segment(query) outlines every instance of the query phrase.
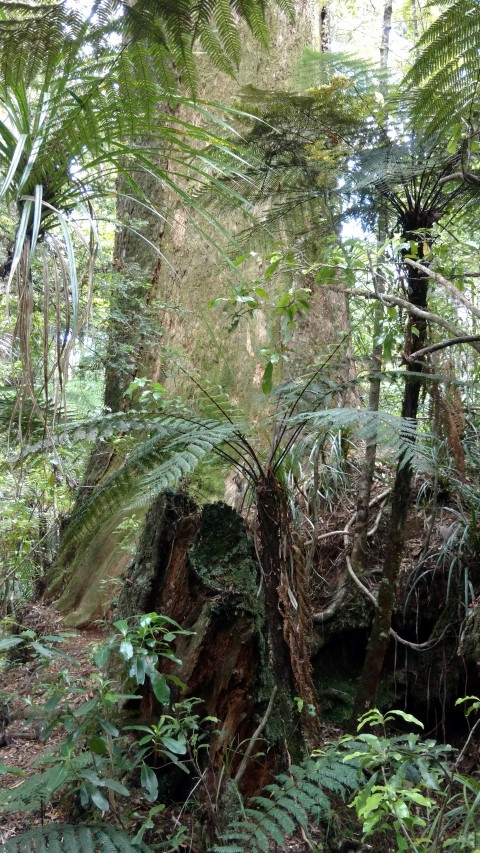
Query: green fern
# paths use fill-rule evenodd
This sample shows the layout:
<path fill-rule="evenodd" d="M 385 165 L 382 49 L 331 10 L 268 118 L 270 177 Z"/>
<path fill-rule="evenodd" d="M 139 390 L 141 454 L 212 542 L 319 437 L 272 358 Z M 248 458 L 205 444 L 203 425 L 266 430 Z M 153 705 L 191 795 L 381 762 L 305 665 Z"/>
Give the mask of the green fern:
<path fill-rule="evenodd" d="M 64 787 L 67 782 L 72 779 L 76 772 L 91 765 L 91 756 L 86 752 L 70 759 L 69 764 L 56 762 L 43 771 L 30 776 L 20 784 L 12 788 L 6 788 L 0 789 L 0 812 L 13 812 L 20 811 L 25 813 L 40 812 Z"/>
<path fill-rule="evenodd" d="M 123 0 L 98 0 L 94 3 L 98 43 L 104 38 L 106 32 L 116 33 L 127 48 L 116 56 L 119 66 L 132 59 L 137 81 L 141 79 L 145 71 L 150 75 L 153 68 L 161 85 L 171 93 L 176 87 L 176 77 L 180 74 L 184 86 L 193 94 L 197 94 L 198 84 L 197 64 L 194 53 L 195 41 L 199 39 L 212 62 L 225 73 L 234 74 L 240 62 L 241 44 L 238 22 L 243 20 L 256 39 L 266 46 L 268 42 L 268 28 L 266 22 L 267 0 L 178 0 L 174 3 L 167 3 L 156 0 L 138 0 L 134 3 Z M 12 0 L 4 0 L 0 5 L 0 67 L 9 74 L 15 73 L 17 59 L 30 58 L 30 80 L 43 65 L 53 66 L 66 47 L 65 34 L 67 30 L 71 40 L 81 37 L 85 30 L 84 16 L 65 2 L 59 2 L 52 6 L 37 7 Z M 293 0 L 275 0 L 277 6 L 289 17 L 293 16 Z M 138 46 L 146 48 L 148 59 L 135 51 Z"/>
<path fill-rule="evenodd" d="M 333 746 L 317 758 L 308 759 L 300 765 L 291 766 L 288 773 L 279 774 L 271 785 L 266 786 L 262 795 L 251 799 L 251 805 L 245 809 L 243 820 L 233 821 L 219 839 L 219 843 L 211 848 L 211 853 L 268 853 L 272 841 L 284 850 L 287 839 L 301 827 L 306 828 L 310 820 L 317 822 L 328 819 L 331 813 L 331 796 L 344 798 L 362 783 L 362 773 L 354 765 L 343 762 L 341 753 Z"/>
<path fill-rule="evenodd" d="M 150 848 L 143 843 L 134 842 L 125 832 L 107 824 L 74 825 L 68 824 L 52 824 L 45 826 L 39 827 L 16 836 L 0 845 L 0 850 L 4 853 L 47 853 L 150 853 Z"/>
<path fill-rule="evenodd" d="M 442 12 L 425 31 L 417 45 L 418 51 L 416 60 L 406 76 L 402 87 L 406 91 L 416 86 L 412 104 L 414 112 L 429 134 L 437 134 L 445 129 L 450 132 L 454 123 L 464 120 L 468 123 L 478 110 L 480 81 L 478 58 L 480 47 L 480 16 L 476 4 L 465 0 L 440 4 Z"/>
<path fill-rule="evenodd" d="M 86 531 L 98 528 L 101 521 L 107 514 L 111 519 L 117 512 L 131 510 L 149 504 L 160 492 L 177 483 L 191 472 L 204 457 L 215 449 L 234 440 L 238 432 L 238 425 L 227 421 L 220 422 L 209 419 L 189 419 L 166 415 L 160 423 L 156 423 L 153 434 L 134 449 L 126 459 L 121 469 L 116 472 L 83 503 L 80 512 L 73 517 L 67 529 L 65 541 L 68 546 Z"/>

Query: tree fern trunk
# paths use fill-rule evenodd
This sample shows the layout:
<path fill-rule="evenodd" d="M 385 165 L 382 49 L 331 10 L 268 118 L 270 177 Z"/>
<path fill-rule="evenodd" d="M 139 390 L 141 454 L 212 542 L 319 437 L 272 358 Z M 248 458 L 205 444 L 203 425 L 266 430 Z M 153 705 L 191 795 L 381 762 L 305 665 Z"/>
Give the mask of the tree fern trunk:
<path fill-rule="evenodd" d="M 269 662 L 278 691 L 276 710 L 277 723 L 283 731 L 283 739 L 294 761 L 300 758 L 301 748 L 298 738 L 298 716 L 293 699 L 296 695 L 302 700 L 305 710 L 302 715 L 302 733 L 307 744 L 313 747 L 318 723 L 316 715 L 316 693 L 313 683 L 309 644 L 310 638 L 310 620 L 302 565 L 295 561 L 292 543 L 292 523 L 286 498 L 273 470 L 269 469 L 259 480 L 256 496 L 260 557 L 264 587 L 265 623 Z"/>
<path fill-rule="evenodd" d="M 412 476 L 412 468 L 410 462 L 403 457 L 398 462 L 392 497 L 391 516 L 382 576 L 371 634 L 353 708 L 353 721 L 375 704 L 378 686 L 390 638 L 390 632 L 396 588 L 402 558 L 407 516 L 410 504 L 410 491 Z M 416 422 L 420 391 L 422 384 L 421 374 L 423 367 L 422 361 L 408 363 L 402 409 L 402 416 Z M 407 272 L 411 304 L 424 309 L 427 305 L 428 276 L 421 273 L 413 273 Z M 406 353 L 413 354 L 425 345 L 427 328 L 426 321 L 410 317 L 407 328 Z"/>

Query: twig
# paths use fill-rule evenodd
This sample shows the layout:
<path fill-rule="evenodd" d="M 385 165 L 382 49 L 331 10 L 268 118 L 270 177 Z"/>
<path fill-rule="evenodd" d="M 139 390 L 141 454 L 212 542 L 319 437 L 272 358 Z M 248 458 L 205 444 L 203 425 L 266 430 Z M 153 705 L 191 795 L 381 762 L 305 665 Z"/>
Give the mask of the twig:
<path fill-rule="evenodd" d="M 276 685 L 275 685 L 272 692 L 266 711 L 250 740 L 240 765 L 234 778 L 234 782 L 238 785 L 244 773 L 254 747 L 258 739 L 262 733 L 268 721 L 273 707 L 273 703 L 278 689 Z"/>
<path fill-rule="evenodd" d="M 319 623 L 323 624 L 333 618 L 342 602 L 344 598 L 346 590 L 346 585 L 342 584 L 338 589 L 331 604 L 324 610 L 313 614 L 312 619 L 313 623 Z M 372 593 L 365 586 L 354 572 L 348 554 L 346 560 L 347 569 L 348 573 L 365 596 L 376 606 L 376 600 Z M 327 534 L 322 534 L 317 541 L 331 535 L 342 534 L 344 537 L 344 542 L 346 549 L 348 545 L 347 537 L 353 535 L 349 529 L 354 522 L 356 517 L 356 513 L 354 513 L 347 523 L 343 531 L 333 531 Z M 385 499 L 391 492 L 390 486 L 372 498 L 369 502 L 369 508 Z M 374 526 L 369 532 L 369 536 L 374 534 L 379 518 L 378 516 Z"/>

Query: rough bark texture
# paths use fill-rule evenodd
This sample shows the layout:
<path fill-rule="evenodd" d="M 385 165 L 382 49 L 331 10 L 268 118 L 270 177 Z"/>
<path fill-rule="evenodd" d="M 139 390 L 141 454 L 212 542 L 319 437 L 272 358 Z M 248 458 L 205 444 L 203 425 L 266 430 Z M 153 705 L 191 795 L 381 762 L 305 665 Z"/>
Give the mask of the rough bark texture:
<path fill-rule="evenodd" d="M 144 221 L 142 232 L 161 251 L 160 255 L 130 229 L 121 229 L 116 236 L 114 266 L 121 279 L 114 312 L 110 319 L 106 377 L 105 405 L 114 412 L 125 406 L 125 389 L 136 376 L 164 382 L 174 391 L 185 389 L 185 374 L 178 370 L 179 366 L 225 388 L 248 409 L 253 403 L 252 388 L 259 391 L 262 373 L 258 368 L 257 351 L 266 341 L 266 321 L 260 316 L 227 340 L 225 316 L 208 308 L 209 299 L 229 291 L 229 274 L 209 242 L 190 223 L 191 213 L 177 194 L 148 175 L 137 176 L 143 193 L 155 203 L 164 220 L 138 208 L 133 201 L 123 198 L 119 201 L 119 217 Z M 274 89 L 285 85 L 291 69 L 304 47 L 318 39 L 318 12 L 310 1 L 297 0 L 295 27 L 277 9 L 270 12 L 271 49 L 268 53 L 247 31 L 242 33 L 243 58 L 237 82 L 207 64 L 201 68 L 202 96 L 229 105 L 244 85 L 253 82 L 260 87 Z M 64 590 L 59 606 L 64 613 L 75 607 L 69 618 L 72 625 L 93 621 L 102 615 L 106 602 L 95 594 L 99 583 L 114 578 L 125 568 L 124 561 L 117 567 L 111 555 L 119 552 L 117 532 L 112 526 L 106 539 L 99 538 L 94 558 L 89 538 L 79 543 L 73 564 L 65 558 L 48 580 L 50 600 Z M 97 447 L 90 461 L 81 494 L 86 497 L 114 468 L 109 468 L 110 448 Z M 232 215 L 221 224 L 233 234 L 238 216 Z M 92 591 L 89 582 L 93 558 L 95 569 L 95 586 Z M 193 121 L 202 119 L 191 112 L 178 117 Z M 172 161 L 170 172 L 178 177 L 178 163 Z M 169 168 L 167 150 L 158 154 Z M 122 462 L 113 455 L 110 460 L 115 467 Z M 259 268 L 251 269 L 253 279 L 259 274 Z M 316 329 L 316 340 L 323 339 Z M 190 191 L 190 184 L 185 183 L 185 191 Z M 208 229 L 203 219 L 201 227 Z"/>
<path fill-rule="evenodd" d="M 397 583 L 403 551 L 407 515 L 410 503 L 410 494 L 412 475 L 411 463 L 401 458 L 398 465 L 392 494 L 391 513 L 383 570 L 383 574 L 378 593 L 377 606 L 364 664 L 353 709 L 353 721 L 375 704 L 378 686 L 390 638 L 390 630 Z M 421 373 L 424 365 L 420 360 L 407 364 L 402 416 L 416 423 L 420 391 L 422 384 Z M 409 293 L 411 304 L 426 310 L 427 302 L 428 276 L 417 272 L 414 276 L 408 271 Z M 410 318 L 407 329 L 407 353 L 413 354 L 425 345 L 427 329 L 426 321 Z"/>
<path fill-rule="evenodd" d="M 317 711 L 316 691 L 313 683 L 310 647 L 312 629 L 310 608 L 303 555 L 291 539 L 293 526 L 286 498 L 273 470 L 269 469 L 260 479 L 256 493 L 257 515 L 257 527 L 264 588 L 265 614 L 265 625 L 270 667 L 279 690 L 278 702 L 283 722 L 283 737 L 294 760 L 299 760 L 302 746 L 297 744 L 297 755 L 292 755 L 295 745 L 292 739 L 295 728 L 293 697 L 299 696 L 313 711 Z M 316 741 L 319 720 L 317 715 L 305 713 L 301 718 L 304 743 L 312 747 Z"/>
<path fill-rule="evenodd" d="M 224 504 L 207 504 L 200 510 L 185 495 L 168 493 L 155 502 L 148 514 L 137 557 L 129 569 L 116 610 L 121 618 L 152 611 L 167 615 L 192 632 L 191 636 L 178 638 L 176 651 L 183 664 L 173 671 L 187 686 L 184 695 L 203 699 L 202 713 L 219 717 L 221 731 L 212 738 L 208 761 L 212 783 L 227 765 L 233 778 L 250 738 L 266 708 L 280 669 L 271 667 L 263 631 L 265 616 L 263 597 L 259 592 L 259 567 L 254 555 L 253 543 L 247 533 L 242 518 Z M 275 747 L 266 759 L 253 762 L 242 782 L 245 792 L 251 793 L 261 787 L 277 762 Z M 265 730 L 265 735 L 272 748 L 281 743 L 285 728 L 282 706 L 276 704 Z M 142 700 L 142 714 L 145 719 L 154 718 L 159 709 L 151 692 L 147 689 Z"/>

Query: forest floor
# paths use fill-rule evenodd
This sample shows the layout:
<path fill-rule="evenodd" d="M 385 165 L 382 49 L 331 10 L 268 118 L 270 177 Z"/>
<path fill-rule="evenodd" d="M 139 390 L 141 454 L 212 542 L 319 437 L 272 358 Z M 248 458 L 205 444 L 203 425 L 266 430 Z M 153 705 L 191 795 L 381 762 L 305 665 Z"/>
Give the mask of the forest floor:
<path fill-rule="evenodd" d="M 36 639 L 66 635 L 57 654 L 50 658 L 17 654 L 19 646 L 8 652 L 8 665 L 1 670 L 0 699 L 0 789 L 13 789 L 44 766 L 43 758 L 47 750 L 57 752 L 65 738 L 65 730 L 60 726 L 53 729 L 46 744 L 40 737 L 41 727 L 45 722 L 40 710 L 48 695 L 60 684 L 67 684 L 65 697 L 71 707 L 79 706 L 94 696 L 93 683 L 99 669 L 94 662 L 94 653 L 108 636 L 108 628 L 100 623 L 93 627 L 73 632 L 64 629 L 62 617 L 52 608 L 39 603 L 25 605 L 16 616 L 23 630 L 33 631 Z M 347 532 L 356 511 L 353 499 L 329 514 L 327 527 L 333 532 L 322 537 L 311 587 L 314 610 L 324 610 L 335 595 L 345 570 L 345 549 L 348 545 Z M 73 799 L 57 796 L 39 810 L 30 812 L 10 810 L 0 813 L 0 844 L 27 830 L 46 823 L 74 822 Z M 173 838 L 180 828 L 178 817 L 181 809 L 181 824 L 184 829 L 183 842 L 179 839 L 178 846 L 169 849 L 196 851 L 197 847 L 191 840 L 198 834 L 198 813 L 183 805 L 166 808 L 155 817 L 154 838 Z M 424 509 L 412 507 L 409 519 L 407 540 L 400 585 L 405 587 L 416 568 L 425 545 L 427 524 Z M 371 567 L 366 582 L 374 589 L 379 577 L 387 528 L 385 516 L 382 512 L 383 502 L 379 500 L 375 509 Z M 128 802 L 128 823 L 125 827 L 133 837 L 147 817 L 150 806 L 141 792 L 133 790 Z M 423 615 L 439 606 L 442 593 L 443 575 L 432 558 L 431 575 L 438 579 L 437 586 L 429 586 L 421 601 Z M 438 553 L 444 545 L 445 535 L 442 531 L 443 515 L 441 511 L 429 531 L 431 553 Z M 313 848 L 301 836 L 286 844 L 281 853 L 301 853 Z M 325 741 L 338 737 L 343 723 L 330 720 L 324 727 Z M 314 830 L 309 837 L 320 846 L 321 833 Z M 106 820 L 116 820 L 111 812 L 102 817 Z M 4 772 L 7 767 L 13 769 L 18 775 Z M 45 644 L 51 648 L 57 647 L 46 639 Z M 72 692 L 68 692 L 69 678 L 73 686 Z M 327 656 L 332 654 L 330 645 Z M 120 810 L 120 797 L 117 801 Z"/>
<path fill-rule="evenodd" d="M 71 678 L 74 690 L 64 696 L 70 707 L 79 706 L 94 696 L 91 690 L 92 678 L 99 670 L 93 660 L 95 651 L 107 638 L 107 628 L 98 626 L 73 632 L 64 629 L 62 616 L 52 608 L 39 604 L 30 604 L 21 613 L 21 626 L 23 630 L 35 631 L 37 639 L 68 634 L 59 648 L 59 653 L 50 659 L 39 656 L 16 660 L 1 670 L 0 709 L 0 790 L 12 790 L 28 778 L 44 769 L 46 751 L 56 753 L 65 739 L 65 731 L 60 727 L 54 729 L 45 743 L 41 737 L 41 724 L 46 723 L 41 711 L 48 690 L 55 687 L 67 678 Z M 28 813 L 13 809 L 0 813 L 0 845 L 24 832 L 46 824 L 75 822 L 72 812 L 73 799 L 58 795 L 39 809 Z M 173 838 L 178 832 L 180 824 L 177 816 L 181 806 L 167 808 L 155 817 L 154 838 Z M 128 813 L 134 816 L 124 828 L 133 836 L 147 817 L 150 805 L 139 790 L 137 797 L 134 791 L 128 801 Z M 195 834 L 195 814 L 188 814 L 188 807 L 182 815 L 183 839 L 175 849 L 194 852 L 197 846 L 190 841 Z M 300 837 L 285 844 L 284 853 L 302 853 L 312 848 Z M 116 821 L 111 812 L 102 815 L 102 821 Z"/>
<path fill-rule="evenodd" d="M 59 636 L 63 633 L 70 633 L 59 646 L 58 652 L 50 660 L 38 655 L 24 659 L 15 659 L 2 671 L 0 698 L 2 714 L 0 721 L 0 764 L 19 772 L 23 775 L 1 774 L 0 787 L 11 789 L 23 783 L 25 777 L 42 769 L 42 758 L 47 748 L 54 751 L 65 738 L 65 733 L 58 728 L 53 730 L 47 744 L 40 738 L 40 721 L 41 707 L 45 701 L 47 691 L 65 679 L 61 672 L 68 673 L 76 684 L 84 684 L 86 689 L 95 670 L 92 653 L 95 648 L 105 640 L 105 631 L 97 627 L 78 632 L 64 630 L 62 616 L 52 608 L 39 604 L 30 604 L 23 609 L 19 618 L 22 630 L 34 631 L 37 637 Z M 15 835 L 44 823 L 65 821 L 66 815 L 65 804 L 58 798 L 52 803 L 46 804 L 39 814 L 27 814 L 13 811 L 0 815 L 0 842 L 4 842 Z M 68 701 L 74 708 L 89 698 L 88 693 L 83 695 L 79 693 L 68 695 Z"/>

